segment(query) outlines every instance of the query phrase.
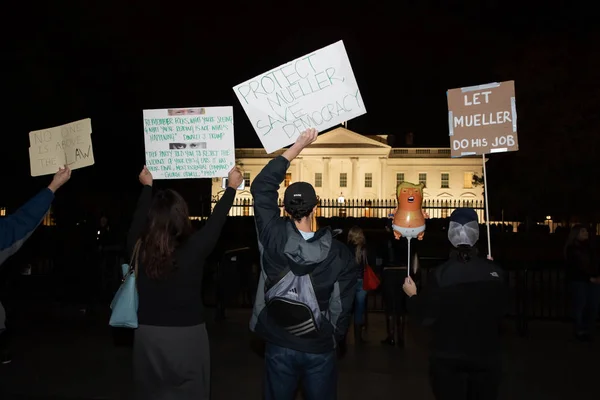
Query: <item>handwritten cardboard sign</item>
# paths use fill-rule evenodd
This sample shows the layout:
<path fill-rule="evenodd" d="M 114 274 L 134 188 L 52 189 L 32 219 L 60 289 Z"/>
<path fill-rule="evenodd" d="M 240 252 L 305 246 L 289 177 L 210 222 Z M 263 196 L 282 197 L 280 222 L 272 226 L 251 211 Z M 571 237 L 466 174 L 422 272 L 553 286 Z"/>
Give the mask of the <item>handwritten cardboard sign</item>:
<path fill-rule="evenodd" d="M 449 131 L 451 146 L 451 156 L 456 157 L 513 151 L 518 151 L 517 122 L 514 81 L 499 82 L 477 86 L 454 89 L 447 91 L 448 107 Z"/>
<path fill-rule="evenodd" d="M 313 128 L 322 131 L 366 113 L 366 110 L 342 40 L 282 65 L 234 87 L 234 91 L 267 152 L 271 153 L 294 142 L 303 130 Z"/>
<path fill-rule="evenodd" d="M 233 109 L 230 105 L 225 107 L 196 107 L 188 108 L 147 110 L 143 111 L 146 164 L 155 179 L 174 179 L 226 177 L 235 164 Z"/>
<path fill-rule="evenodd" d="M 33 131 L 29 133 L 30 146 L 29 151 L 30 159 L 31 175 L 36 176 L 47 175 L 56 173 L 61 166 L 67 165 L 72 169 L 76 169 L 94 165 L 94 158 L 91 137 L 92 130 L 91 125 L 91 119 L 87 118 L 60 126 L 41 130 Z"/>

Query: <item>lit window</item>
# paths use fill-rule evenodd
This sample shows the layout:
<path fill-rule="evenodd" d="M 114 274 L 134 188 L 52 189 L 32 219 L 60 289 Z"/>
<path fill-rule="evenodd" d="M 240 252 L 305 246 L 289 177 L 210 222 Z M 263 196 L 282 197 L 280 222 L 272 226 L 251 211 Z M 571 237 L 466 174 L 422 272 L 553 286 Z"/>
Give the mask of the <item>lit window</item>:
<path fill-rule="evenodd" d="M 373 180 L 372 173 L 365 173 L 364 182 L 365 188 L 372 188 Z"/>
<path fill-rule="evenodd" d="M 322 187 L 322 173 L 315 173 L 315 187 Z"/>
<path fill-rule="evenodd" d="M 419 173 L 419 184 L 423 184 L 425 188 L 427 184 L 427 174 L 425 173 Z"/>
<path fill-rule="evenodd" d="M 397 173 L 396 176 L 396 186 L 400 185 L 401 183 L 405 181 L 405 174 L 403 173 Z"/>
<path fill-rule="evenodd" d="M 449 174 L 447 173 L 442 173 L 441 176 L 441 188 L 449 188 Z"/>
<path fill-rule="evenodd" d="M 347 187 L 347 173 L 340 173 L 339 182 L 339 186 L 342 187 Z"/>
<path fill-rule="evenodd" d="M 464 188 L 467 189 L 472 189 L 473 187 L 473 179 L 474 173 L 472 172 L 465 172 L 464 175 Z"/>

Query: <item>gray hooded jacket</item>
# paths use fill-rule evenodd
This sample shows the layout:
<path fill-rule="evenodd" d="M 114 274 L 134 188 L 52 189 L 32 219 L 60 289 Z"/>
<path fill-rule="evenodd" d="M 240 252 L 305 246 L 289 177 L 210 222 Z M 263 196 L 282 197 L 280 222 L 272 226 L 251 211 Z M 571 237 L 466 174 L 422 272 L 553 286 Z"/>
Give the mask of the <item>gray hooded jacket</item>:
<path fill-rule="evenodd" d="M 316 232 L 313 238 L 305 240 L 290 219 L 281 217 L 278 202 L 278 190 L 289 165 L 289 161 L 280 155 L 268 163 L 252 183 L 251 192 L 254 198 L 254 210 L 261 264 L 261 271 L 253 313 L 250 323 L 250 329 L 267 341 L 276 345 L 308 353 L 325 353 L 333 350 L 346 333 L 352 308 L 357 278 L 357 265 L 352 254 L 344 244 L 333 238 L 330 228 L 322 228 Z M 320 310 L 323 316 L 318 337 L 305 338 L 292 335 L 273 321 L 268 314 L 265 301 L 265 292 L 282 278 L 290 270 L 297 275 L 310 274 Z"/>

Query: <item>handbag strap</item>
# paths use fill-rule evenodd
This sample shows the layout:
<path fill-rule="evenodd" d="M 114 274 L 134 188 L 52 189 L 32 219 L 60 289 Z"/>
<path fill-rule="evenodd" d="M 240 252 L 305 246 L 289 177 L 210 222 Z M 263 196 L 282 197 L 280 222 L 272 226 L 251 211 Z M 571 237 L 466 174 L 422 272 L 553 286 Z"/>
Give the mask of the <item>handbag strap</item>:
<path fill-rule="evenodd" d="M 138 275 L 139 258 L 139 254 L 141 245 L 141 239 L 138 239 L 138 240 L 135 245 L 134 248 L 131 259 L 130 264 L 131 271 L 134 272 L 136 279 Z"/>

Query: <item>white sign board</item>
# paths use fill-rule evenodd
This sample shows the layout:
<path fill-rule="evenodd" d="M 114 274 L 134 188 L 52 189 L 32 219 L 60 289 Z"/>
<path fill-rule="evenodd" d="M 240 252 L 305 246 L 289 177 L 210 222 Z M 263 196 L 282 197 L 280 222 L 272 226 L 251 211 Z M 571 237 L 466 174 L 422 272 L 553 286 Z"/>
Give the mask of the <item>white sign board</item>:
<path fill-rule="evenodd" d="M 238 85 L 233 88 L 238 98 L 267 152 L 271 153 L 295 142 L 302 131 L 312 127 L 322 131 L 367 113 L 342 40 L 280 66 Z"/>
<path fill-rule="evenodd" d="M 88 118 L 52 128 L 29 132 L 30 148 L 29 147 L 31 175 L 36 176 L 55 174 L 61 166 L 68 165 L 72 170 L 94 165 L 94 157 L 91 138 L 92 129 L 91 124 L 91 120 Z"/>
<path fill-rule="evenodd" d="M 226 107 L 187 108 L 147 110 L 143 111 L 146 164 L 155 179 L 173 179 L 226 177 L 235 164 L 234 132 L 233 123 L 233 109 L 230 105 Z"/>

